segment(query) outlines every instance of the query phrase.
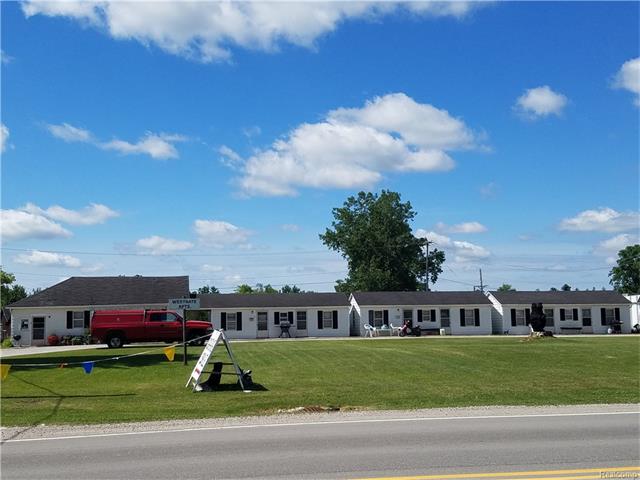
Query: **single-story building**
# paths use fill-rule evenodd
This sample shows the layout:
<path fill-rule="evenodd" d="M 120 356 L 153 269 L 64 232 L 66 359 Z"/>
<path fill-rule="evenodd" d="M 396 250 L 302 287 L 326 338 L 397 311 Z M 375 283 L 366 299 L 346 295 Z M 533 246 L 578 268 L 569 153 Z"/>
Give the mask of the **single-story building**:
<path fill-rule="evenodd" d="M 281 324 L 288 324 L 291 337 L 343 337 L 349 335 L 349 302 L 346 294 L 336 293 L 301 293 L 283 294 L 207 294 L 199 295 L 200 303 L 200 310 L 209 310 L 211 322 L 216 329 L 223 328 L 228 338 L 267 338 L 279 337 L 282 332 Z"/>
<path fill-rule="evenodd" d="M 427 332 L 439 333 L 441 328 L 449 335 L 491 335 L 491 303 L 487 297 L 480 292 L 472 291 L 453 291 L 431 292 L 407 291 L 409 292 L 356 292 L 350 295 L 351 313 L 351 335 L 363 336 L 365 332 L 364 325 L 368 324 L 375 328 L 385 325 L 402 326 L 405 320 Z"/>
<path fill-rule="evenodd" d="M 632 295 L 624 294 L 624 297 L 628 299 L 631 303 L 631 308 L 630 323 L 632 328 L 635 326 L 640 324 L 640 295 L 636 294 Z"/>
<path fill-rule="evenodd" d="M 11 336 L 20 335 L 19 345 L 46 345 L 48 336 L 83 335 L 89 333 L 92 314 L 95 310 L 166 309 L 169 298 L 180 298 L 189 295 L 189 276 L 163 277 L 118 276 L 114 277 L 73 277 L 7 306 L 11 312 Z"/>
<path fill-rule="evenodd" d="M 610 328 L 614 329 L 619 325 L 621 333 L 631 333 L 631 302 L 618 292 L 612 291 L 513 291 L 507 292 L 493 291 L 487 292 L 487 296 L 494 305 L 493 332 L 497 334 L 527 334 L 531 331 L 528 323 L 532 303 L 542 303 L 546 317 L 546 330 L 555 333 L 591 333 L 606 334 Z"/>

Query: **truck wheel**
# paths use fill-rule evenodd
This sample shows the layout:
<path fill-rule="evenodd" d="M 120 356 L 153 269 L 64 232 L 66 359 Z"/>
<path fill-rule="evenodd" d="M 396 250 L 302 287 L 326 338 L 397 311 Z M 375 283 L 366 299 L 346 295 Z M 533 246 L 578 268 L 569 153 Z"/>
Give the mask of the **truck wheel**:
<path fill-rule="evenodd" d="M 108 336 L 107 340 L 107 344 L 109 348 L 121 348 L 124 344 L 124 338 L 122 334 L 118 333 L 113 333 Z"/>
<path fill-rule="evenodd" d="M 202 336 L 206 333 L 199 331 L 194 331 L 196 332 L 192 332 L 187 339 L 191 342 L 188 344 L 195 346 L 200 346 L 204 345 L 205 339 L 200 338 L 200 339 L 196 341 L 191 341 L 194 339 Z"/>

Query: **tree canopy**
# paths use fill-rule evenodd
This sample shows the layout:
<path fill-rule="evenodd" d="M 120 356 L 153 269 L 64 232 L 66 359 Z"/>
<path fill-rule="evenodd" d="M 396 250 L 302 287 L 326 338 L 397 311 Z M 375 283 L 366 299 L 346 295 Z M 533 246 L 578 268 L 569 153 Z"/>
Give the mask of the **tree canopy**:
<path fill-rule="evenodd" d="M 332 210 L 334 219 L 331 226 L 319 237 L 327 247 L 341 253 L 348 263 L 348 276 L 343 280 L 338 280 L 335 289 L 340 292 L 361 291 L 413 291 L 424 288 L 426 277 L 426 259 L 424 249 L 428 240 L 414 236 L 410 223 L 416 215 L 410 203 L 401 201 L 400 193 L 384 190 L 379 194 L 361 192 L 356 196 L 349 197 L 342 206 Z M 444 252 L 434 248 L 429 254 L 429 278 L 432 283 L 436 282 L 442 270 L 442 264 L 445 260 Z"/>
<path fill-rule="evenodd" d="M 1 294 L 0 301 L 2 307 L 27 297 L 26 291 L 24 287 L 18 284 L 14 284 L 15 280 L 15 276 L 12 274 L 0 269 L 0 278 L 1 282 L 0 293 Z"/>
<path fill-rule="evenodd" d="M 206 285 L 197 289 L 196 293 L 199 294 L 219 294 L 220 292 L 218 288 L 214 286 Z"/>
<path fill-rule="evenodd" d="M 626 247 L 618 252 L 617 264 L 611 270 L 609 274 L 610 282 L 614 289 L 622 293 L 633 294 L 640 294 L 640 244 L 634 244 Z"/>
<path fill-rule="evenodd" d="M 510 284 L 505 284 L 507 283 L 503 284 L 499 287 L 498 287 L 497 291 L 502 292 L 507 292 L 516 291 L 515 287 L 514 289 Z"/>

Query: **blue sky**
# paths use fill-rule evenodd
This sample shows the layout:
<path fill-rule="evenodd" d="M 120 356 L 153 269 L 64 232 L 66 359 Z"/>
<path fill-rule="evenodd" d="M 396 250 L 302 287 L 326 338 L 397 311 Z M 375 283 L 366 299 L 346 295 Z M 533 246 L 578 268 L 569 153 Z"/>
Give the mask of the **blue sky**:
<path fill-rule="evenodd" d="M 345 273 L 345 262 L 322 245 L 317 236 L 331 223 L 331 209 L 359 190 L 395 189 L 419 213 L 412 227 L 448 253 L 438 290 L 469 289 L 478 282 L 478 268 L 491 288 L 508 282 L 519 289 L 546 289 L 566 283 L 581 289 L 608 286 L 607 274 L 619 248 L 638 242 L 639 118 L 640 114 L 639 3 L 452 3 L 294 4 L 148 3 L 2 3 L 2 265 L 28 288 L 45 287 L 71 275 L 190 275 L 192 288 L 209 283 L 230 291 L 237 283 L 295 283 L 309 290 L 328 291 Z"/>

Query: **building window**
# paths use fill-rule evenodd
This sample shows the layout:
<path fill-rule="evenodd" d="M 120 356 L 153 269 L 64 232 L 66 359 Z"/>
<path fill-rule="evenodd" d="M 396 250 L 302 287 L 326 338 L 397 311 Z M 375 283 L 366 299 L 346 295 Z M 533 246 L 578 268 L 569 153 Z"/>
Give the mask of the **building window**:
<path fill-rule="evenodd" d="M 448 309 L 441 309 L 440 311 L 441 325 L 443 327 L 450 327 L 450 310 Z"/>
<path fill-rule="evenodd" d="M 582 318 L 583 326 L 592 326 L 592 322 L 591 309 L 582 309 Z"/>
<path fill-rule="evenodd" d="M 27 319 L 23 319 L 22 321 L 21 319 L 21 324 L 20 329 L 23 330 L 28 330 L 29 328 L 29 320 Z"/>
<path fill-rule="evenodd" d="M 288 312 L 280 312 L 279 315 L 279 322 L 280 324 L 284 323 L 287 324 L 289 323 L 289 319 Z"/>
<path fill-rule="evenodd" d="M 554 326 L 554 309 L 544 309 L 544 313 L 546 317 L 546 326 Z"/>
<path fill-rule="evenodd" d="M 606 321 L 605 325 L 611 325 L 615 323 L 615 309 L 610 308 L 606 308 L 605 311 L 605 321 Z"/>
<path fill-rule="evenodd" d="M 73 328 L 84 328 L 84 311 L 74 311 L 72 315 L 73 320 L 72 324 Z"/>
<path fill-rule="evenodd" d="M 463 315 L 461 315 L 460 323 L 461 327 L 468 326 L 475 326 L 475 322 L 474 309 L 465 309 L 461 310 L 461 314 L 463 313 Z"/>
<path fill-rule="evenodd" d="M 307 330 L 307 312 L 305 311 L 298 311 L 297 313 L 296 311 L 297 330 Z"/>
<path fill-rule="evenodd" d="M 435 316 L 431 316 L 432 310 L 423 310 L 422 313 L 423 318 L 423 322 L 435 322 L 436 320 Z"/>
<path fill-rule="evenodd" d="M 565 321 L 571 321 L 576 320 L 578 319 L 574 319 L 573 310 L 571 309 L 565 309 L 565 313 L 564 318 Z"/>
<path fill-rule="evenodd" d="M 382 310 L 378 310 L 373 312 L 373 327 L 382 327 L 382 326 L 384 322 L 384 314 Z"/>
<path fill-rule="evenodd" d="M 329 329 L 333 328 L 333 312 L 331 311 L 323 311 L 323 328 L 325 328 Z"/>
<path fill-rule="evenodd" d="M 516 317 L 515 315 L 516 321 L 516 326 L 526 326 L 526 314 L 524 309 L 516 309 Z"/>
<path fill-rule="evenodd" d="M 237 330 L 237 313 L 233 312 L 235 313 L 227 313 L 226 316 L 226 330 Z"/>
<path fill-rule="evenodd" d="M 413 323 L 413 310 L 403 310 L 403 324 L 406 323 L 409 325 L 412 325 Z"/>

